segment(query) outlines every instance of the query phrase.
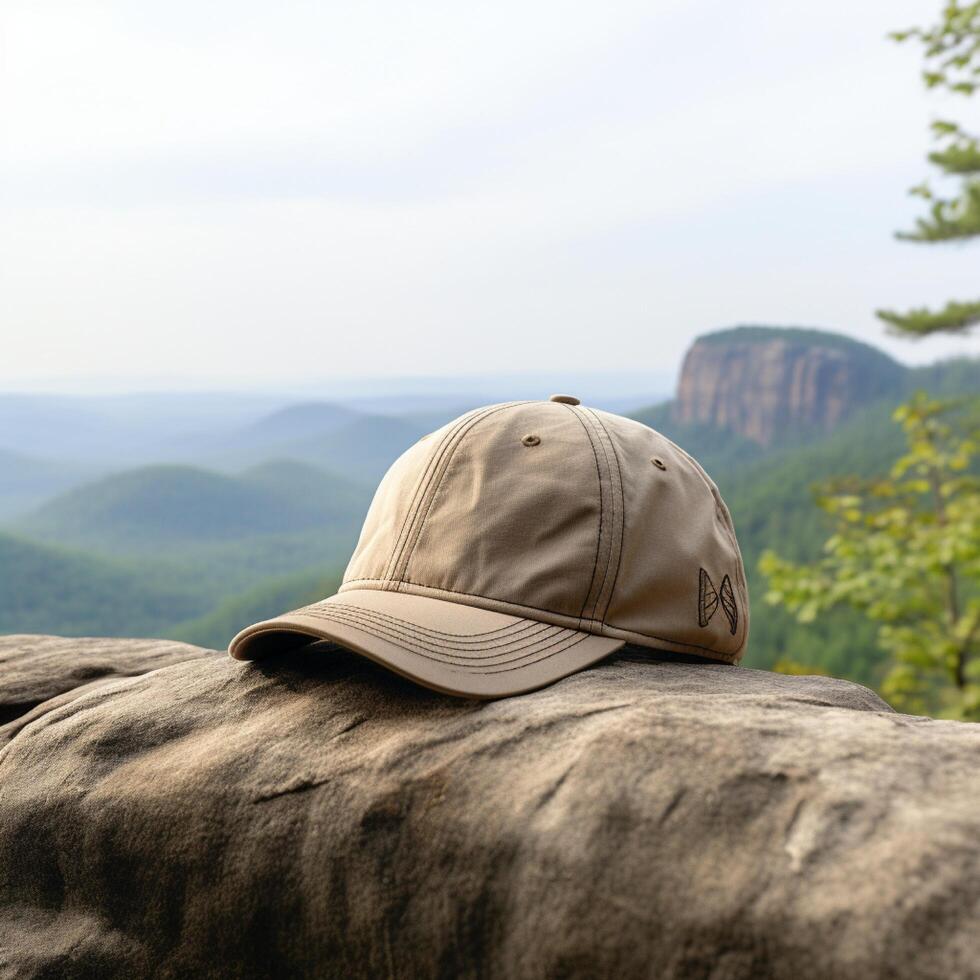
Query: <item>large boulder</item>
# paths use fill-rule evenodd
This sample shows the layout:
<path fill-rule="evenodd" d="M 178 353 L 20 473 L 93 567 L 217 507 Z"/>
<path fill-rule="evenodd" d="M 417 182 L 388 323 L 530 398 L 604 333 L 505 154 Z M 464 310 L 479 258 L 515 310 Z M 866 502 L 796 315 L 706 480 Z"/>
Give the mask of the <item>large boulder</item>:
<path fill-rule="evenodd" d="M 869 691 L 846 682 L 663 659 L 633 649 L 537 693 L 486 704 L 431 693 L 327 643 L 252 665 L 176 643 L 0 638 L 0 703 L 9 717 L 0 751 L 0 977 L 664 977 L 759 978 L 973 977 L 980 973 L 980 726 L 897 715 Z M 32 684 L 50 700 L 30 697 Z"/>

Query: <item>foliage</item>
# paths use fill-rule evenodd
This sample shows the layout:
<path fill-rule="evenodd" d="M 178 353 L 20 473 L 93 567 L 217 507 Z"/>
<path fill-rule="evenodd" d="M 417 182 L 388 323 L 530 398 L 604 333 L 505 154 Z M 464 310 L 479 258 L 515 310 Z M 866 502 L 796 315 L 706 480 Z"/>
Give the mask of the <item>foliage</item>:
<path fill-rule="evenodd" d="M 175 626 L 210 613 L 236 597 L 244 597 L 299 569 L 333 567 L 347 560 L 357 535 L 339 535 L 323 529 L 312 533 L 264 536 L 211 545 L 187 545 L 166 555 L 157 554 L 118 556 L 51 546 L 0 533 L 0 633 L 38 632 L 66 635 L 166 636 Z"/>
<path fill-rule="evenodd" d="M 169 637 L 215 649 L 224 649 L 239 630 L 251 624 L 312 603 L 336 592 L 342 579 L 342 573 L 337 571 L 330 572 L 314 569 L 274 579 L 259 586 L 240 596 L 229 597 L 208 614 L 172 627 L 168 632 Z"/>
<path fill-rule="evenodd" d="M 765 590 L 765 581 L 757 565 L 765 548 L 775 547 L 795 562 L 817 559 L 827 534 L 826 516 L 813 505 L 812 485 L 830 475 L 854 472 L 870 477 L 885 470 L 900 450 L 901 440 L 890 421 L 893 400 L 861 410 L 834 432 L 816 441 L 778 448 L 764 457 L 735 467 L 714 465 L 716 461 L 708 458 L 708 470 L 714 475 L 731 510 L 745 563 L 750 596 L 761 596 Z M 772 670 L 778 661 L 789 659 L 813 669 L 878 688 L 883 675 L 885 655 L 875 644 L 874 627 L 851 609 L 834 610 L 818 622 L 802 625 L 785 609 L 754 602 L 747 665 Z"/>
<path fill-rule="evenodd" d="M 0 632 L 56 632 L 68 635 L 156 635 L 175 619 L 193 616 L 206 609 L 210 599 L 177 577 L 160 576 L 149 565 L 136 576 L 128 565 L 108 559 L 47 546 L 0 533 Z"/>
<path fill-rule="evenodd" d="M 95 547 L 121 554 L 168 553 L 197 542 L 230 543 L 250 537 L 328 528 L 351 533 L 358 527 L 370 497 L 366 489 L 301 463 L 259 468 L 234 477 L 190 466 L 156 465 L 124 471 L 68 491 L 18 522 L 18 529 L 39 539 L 81 547 Z"/>
<path fill-rule="evenodd" d="M 912 189 L 911 193 L 929 203 L 927 215 L 917 220 L 915 230 L 897 234 L 903 240 L 930 243 L 963 240 L 980 236 L 980 140 L 956 122 L 944 119 L 933 121 L 931 129 L 940 147 L 927 157 L 943 176 L 959 180 L 959 190 L 951 197 L 939 196 L 926 181 Z M 927 28 L 914 28 L 892 34 L 893 39 L 900 42 L 914 40 L 923 46 L 926 65 L 922 75 L 926 86 L 965 96 L 972 96 L 980 85 L 980 2 L 964 3 L 952 0 L 943 7 L 939 23 Z M 922 336 L 937 332 L 965 332 L 980 322 L 980 305 L 979 301 L 952 301 L 939 311 L 918 308 L 902 313 L 880 309 L 877 314 L 897 335 Z"/>
<path fill-rule="evenodd" d="M 918 219 L 915 231 L 896 233 L 900 240 L 930 243 L 973 238 L 980 234 L 980 182 L 967 182 L 957 196 L 949 199 L 937 198 L 927 186 L 919 188 L 919 196 L 932 202 L 927 217 Z M 980 156 L 975 170 L 958 172 L 980 173 Z"/>
<path fill-rule="evenodd" d="M 769 581 L 768 603 L 785 605 L 803 622 L 812 622 L 828 610 L 846 605 L 857 609 L 878 625 L 878 643 L 895 662 L 884 682 L 883 693 L 901 708 L 922 712 L 939 709 L 952 716 L 980 720 L 980 662 L 976 656 L 980 638 L 980 482 L 969 466 L 980 445 L 980 422 L 974 409 L 955 408 L 920 395 L 894 412 L 907 440 L 907 451 L 894 465 L 888 478 L 861 481 L 851 478 L 829 484 L 819 504 L 836 524 L 836 532 L 826 541 L 822 560 L 798 565 L 767 550 L 760 564 Z"/>
<path fill-rule="evenodd" d="M 972 95 L 980 84 L 980 2 L 963 3 L 958 0 L 950 0 L 944 5 L 939 23 L 927 28 L 913 28 L 892 33 L 890 37 L 899 42 L 915 40 L 923 44 L 926 61 L 923 79 L 928 88 L 942 88 L 959 94 Z"/>
<path fill-rule="evenodd" d="M 819 667 L 809 666 L 784 657 L 778 660 L 773 666 L 773 672 L 789 675 L 804 676 L 817 675 L 826 677 L 828 672 Z"/>
<path fill-rule="evenodd" d="M 924 307 L 913 309 L 903 314 L 885 310 L 876 311 L 878 317 L 901 333 L 916 336 L 923 336 L 937 332 L 956 333 L 965 333 L 980 321 L 980 300 L 973 302 L 950 301 L 944 308 L 936 311 Z"/>

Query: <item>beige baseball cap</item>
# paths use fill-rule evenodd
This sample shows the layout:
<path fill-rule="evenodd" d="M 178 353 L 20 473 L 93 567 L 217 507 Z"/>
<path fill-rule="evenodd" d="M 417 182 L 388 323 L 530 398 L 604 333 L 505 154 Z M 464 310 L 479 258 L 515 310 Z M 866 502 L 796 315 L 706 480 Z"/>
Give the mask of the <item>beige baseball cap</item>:
<path fill-rule="evenodd" d="M 241 631 L 229 645 L 232 657 L 252 660 L 321 640 L 334 641 L 434 690 L 467 697 L 496 698 L 537 689 L 597 662 L 626 643 L 736 664 L 744 651 L 748 630 L 748 601 L 744 570 L 730 515 L 714 483 L 693 458 L 658 432 L 638 422 L 584 406 L 573 396 L 555 395 L 546 401 L 511 402 L 473 410 L 419 441 L 393 464 L 378 488 L 338 594 Z"/>

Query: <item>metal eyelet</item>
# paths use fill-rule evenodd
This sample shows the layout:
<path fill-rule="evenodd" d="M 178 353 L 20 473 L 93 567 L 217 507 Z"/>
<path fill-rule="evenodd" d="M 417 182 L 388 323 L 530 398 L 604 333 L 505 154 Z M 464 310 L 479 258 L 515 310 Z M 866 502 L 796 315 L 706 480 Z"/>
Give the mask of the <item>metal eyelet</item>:
<path fill-rule="evenodd" d="M 533 447 L 539 445 L 541 440 L 537 435 L 531 434 L 526 434 L 521 441 L 525 447 Z"/>
<path fill-rule="evenodd" d="M 667 467 L 664 461 L 659 457 L 652 457 L 651 461 L 658 469 L 666 471 Z"/>

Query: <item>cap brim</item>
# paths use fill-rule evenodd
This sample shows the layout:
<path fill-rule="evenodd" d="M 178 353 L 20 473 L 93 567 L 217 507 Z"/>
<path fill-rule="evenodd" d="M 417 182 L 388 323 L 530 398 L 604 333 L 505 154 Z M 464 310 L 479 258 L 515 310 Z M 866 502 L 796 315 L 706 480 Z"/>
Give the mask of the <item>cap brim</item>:
<path fill-rule="evenodd" d="M 348 590 L 308 607 L 254 625 L 240 632 L 232 641 L 228 650 L 236 659 L 253 660 L 319 640 L 335 641 L 418 683 L 443 693 L 476 698 L 499 698 L 541 688 L 598 661 L 625 644 L 623 640 L 609 638 L 435 598 L 380 590 Z"/>

